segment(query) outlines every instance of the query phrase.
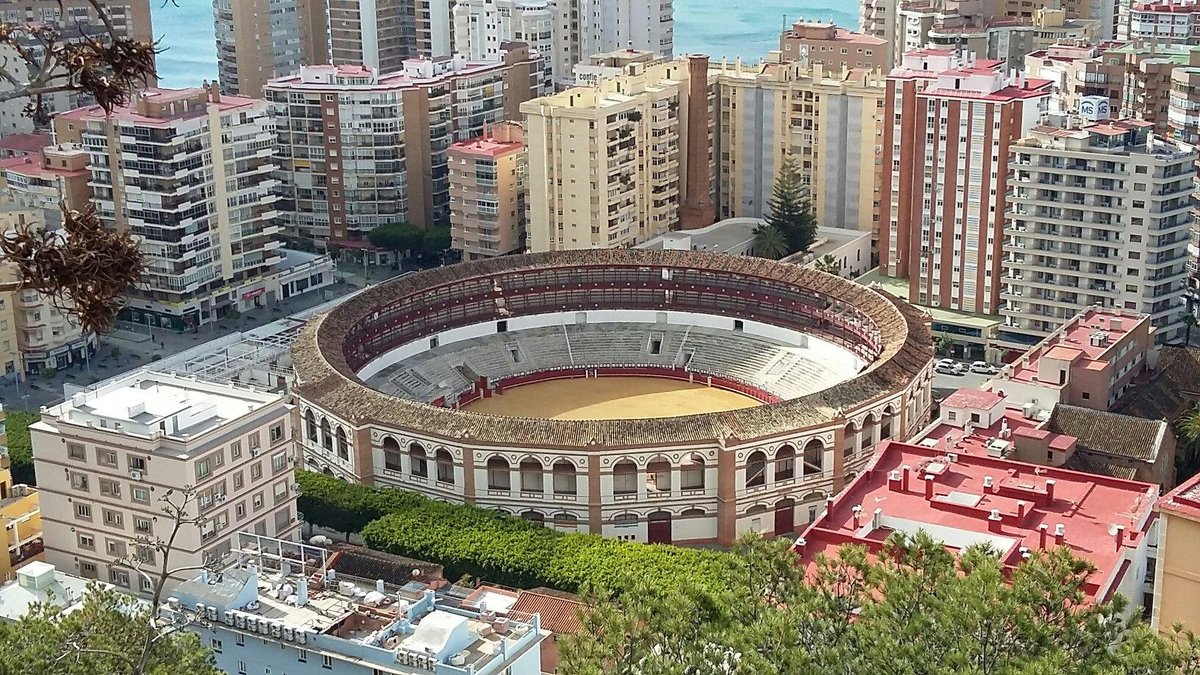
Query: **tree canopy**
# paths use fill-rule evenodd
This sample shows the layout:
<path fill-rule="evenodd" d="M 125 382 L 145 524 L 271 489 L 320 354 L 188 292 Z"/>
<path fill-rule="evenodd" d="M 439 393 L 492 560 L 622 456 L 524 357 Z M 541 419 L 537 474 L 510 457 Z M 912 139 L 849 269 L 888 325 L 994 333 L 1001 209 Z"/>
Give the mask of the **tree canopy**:
<path fill-rule="evenodd" d="M 452 243 L 451 228 L 447 225 L 436 225 L 425 230 L 423 236 L 423 250 L 426 255 L 436 255 L 442 251 L 450 248 Z"/>
<path fill-rule="evenodd" d="M 4 423 L 8 449 L 14 483 L 32 485 L 36 485 L 30 435 L 28 427 L 40 419 L 40 414 L 14 410 L 4 412 Z"/>
<path fill-rule="evenodd" d="M 380 226 L 368 232 L 368 239 L 372 245 L 378 248 L 399 253 L 420 249 L 425 241 L 425 231 L 419 227 L 407 222 L 400 222 Z"/>
<path fill-rule="evenodd" d="M 55 605 L 48 603 L 35 605 L 25 616 L 15 622 L 0 622 L 0 673 L 36 673 L 40 675 L 169 675 L 184 673 L 191 675 L 220 675 L 210 651 L 202 645 L 197 635 L 185 630 L 161 633 L 152 625 L 149 607 L 131 597 L 93 585 L 84 597 L 81 608 L 66 614 Z M 148 631 L 154 631 L 157 638 L 147 642 Z"/>
<path fill-rule="evenodd" d="M 1087 603 L 1084 585 L 1092 567 L 1063 548 L 1038 553 L 1009 573 L 989 550 L 974 547 L 957 557 L 923 533 L 911 538 L 895 534 L 876 557 L 857 547 L 846 547 L 836 557 L 820 558 L 812 571 L 802 567 L 786 541 L 742 540 L 736 553 L 742 571 L 717 604 L 685 583 L 666 586 L 633 571 L 619 589 L 592 589 L 592 609 L 584 613 L 582 632 L 562 639 L 560 673 L 569 675 L 791 675 L 806 673 L 902 673 L 911 675 L 1195 673 L 1198 650 L 1191 635 L 1174 642 L 1161 639 L 1142 622 L 1121 618 L 1128 604 L 1120 599 L 1100 605 Z"/>
<path fill-rule="evenodd" d="M 776 227 L 769 224 L 764 224 L 757 226 L 753 232 L 752 249 L 755 256 L 776 260 L 785 257 L 789 251 L 789 246 L 786 236 Z"/>
<path fill-rule="evenodd" d="M 808 198 L 808 191 L 804 184 L 799 170 L 793 159 L 787 158 L 782 162 L 774 183 L 773 193 L 768 205 L 767 223 L 783 234 L 788 243 L 789 253 L 807 252 L 816 241 L 817 231 L 817 223 Z"/>

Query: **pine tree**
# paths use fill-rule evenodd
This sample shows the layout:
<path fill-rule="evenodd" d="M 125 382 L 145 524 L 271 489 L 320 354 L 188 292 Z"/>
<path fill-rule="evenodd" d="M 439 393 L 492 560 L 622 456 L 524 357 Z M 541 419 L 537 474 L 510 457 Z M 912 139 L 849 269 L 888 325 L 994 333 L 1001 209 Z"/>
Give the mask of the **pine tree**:
<path fill-rule="evenodd" d="M 781 165 L 775 181 L 772 197 L 768 203 L 769 211 L 766 221 L 785 235 L 791 253 L 808 251 L 815 241 L 817 224 L 798 168 L 792 158 L 786 158 Z"/>

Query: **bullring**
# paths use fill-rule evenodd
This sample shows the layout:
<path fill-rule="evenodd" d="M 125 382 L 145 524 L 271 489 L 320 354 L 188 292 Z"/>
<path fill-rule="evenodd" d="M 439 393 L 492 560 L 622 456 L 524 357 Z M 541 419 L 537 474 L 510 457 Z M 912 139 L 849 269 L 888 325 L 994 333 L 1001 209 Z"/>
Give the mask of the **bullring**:
<path fill-rule="evenodd" d="M 874 444 L 885 438 L 907 438 L 929 419 L 932 350 L 927 315 L 897 299 L 821 272 L 762 259 L 681 251 L 595 250 L 512 256 L 425 271 L 369 288 L 305 327 L 293 353 L 303 454 L 308 467 L 358 482 L 418 491 L 431 497 L 500 509 L 558 528 L 653 542 L 728 544 L 746 530 L 785 535 L 803 526 L 869 459 Z M 753 407 L 679 416 L 611 419 L 566 419 L 471 412 L 472 402 L 550 378 L 656 377 L 738 392 L 759 402 Z"/>

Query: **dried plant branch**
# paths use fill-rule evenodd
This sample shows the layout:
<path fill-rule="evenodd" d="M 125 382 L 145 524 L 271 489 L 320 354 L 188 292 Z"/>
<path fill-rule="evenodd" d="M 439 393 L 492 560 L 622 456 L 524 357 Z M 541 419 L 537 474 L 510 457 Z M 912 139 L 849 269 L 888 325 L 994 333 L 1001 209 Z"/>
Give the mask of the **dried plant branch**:
<path fill-rule="evenodd" d="M 56 308 L 73 319 L 86 331 L 106 332 L 112 328 L 117 314 L 123 305 L 125 294 L 142 279 L 143 271 L 141 253 L 135 240 L 126 232 L 105 228 L 91 204 L 79 211 L 63 207 L 65 237 L 56 232 L 48 232 L 26 225 L 15 229 L 0 239 L 0 252 L 18 267 L 21 280 L 19 287 L 35 290 L 49 297 Z"/>

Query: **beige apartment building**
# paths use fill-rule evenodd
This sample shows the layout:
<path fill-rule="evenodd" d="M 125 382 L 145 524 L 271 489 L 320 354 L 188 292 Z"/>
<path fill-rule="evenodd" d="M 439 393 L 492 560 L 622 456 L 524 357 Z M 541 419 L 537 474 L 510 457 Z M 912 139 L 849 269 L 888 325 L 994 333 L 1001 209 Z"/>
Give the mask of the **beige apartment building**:
<path fill-rule="evenodd" d="M 214 321 L 230 307 L 242 312 L 271 298 L 270 286 L 281 258 L 276 203 L 275 121 L 270 118 L 265 101 L 222 95 L 215 83 L 207 88 L 144 90 L 127 105 L 107 114 L 98 107 L 87 107 L 58 115 L 53 122 L 58 143 L 79 143 L 88 149 L 94 199 L 100 216 L 108 225 L 138 234 L 145 263 L 144 283 L 132 295 L 120 318 L 172 330 L 189 330 Z"/>
<path fill-rule="evenodd" d="M 42 419 L 30 427 L 35 466 L 39 479 L 46 561 L 66 572 L 112 583 L 124 591 L 145 594 L 151 586 L 126 563 L 135 559 L 154 568 L 162 563 L 161 555 L 138 538 L 166 538 L 173 523 L 162 513 L 162 500 L 170 491 L 177 499 L 189 486 L 195 495 L 186 508 L 186 517 L 203 521 L 181 527 L 170 562 L 172 568 L 218 561 L 231 551 L 231 537 L 240 530 L 294 541 L 299 533 L 293 472 L 296 461 L 289 407 L 284 396 L 241 385 L 213 383 L 163 374 L 142 372 L 76 393 L 63 403 L 43 410 Z M 194 568 L 169 579 L 172 586 L 195 575 Z"/>
<path fill-rule="evenodd" d="M 540 55 L 521 43 L 506 43 L 497 58 L 471 62 L 464 56 L 404 60 L 402 70 L 382 74 L 369 66 L 307 66 L 295 75 L 270 81 L 264 91 L 275 123 L 280 163 L 279 209 L 288 238 L 324 248 L 329 240 L 351 247 L 364 247 L 367 233 L 379 226 L 406 220 L 425 228 L 450 219 L 449 147 L 454 143 L 481 135 L 487 126 L 518 117 L 519 104 L 548 92 L 549 86 Z"/>
<path fill-rule="evenodd" d="M 329 27 L 324 0 L 213 0 L 220 86 L 223 92 L 257 98 L 262 96 L 263 87 L 271 78 L 293 74 L 303 66 L 329 63 Z"/>
<path fill-rule="evenodd" d="M 81 144 L 64 143 L 41 148 L 37 153 L 22 157 L 15 157 L 0 161 L 0 195 L 17 204 L 42 210 L 41 222 L 53 229 L 61 224 L 61 204 L 78 209 L 89 203 L 93 193 L 90 185 L 89 154 Z"/>
<path fill-rule="evenodd" d="M 521 104 L 526 120 L 526 141 L 530 156 L 538 159 L 529 163 L 529 200 L 528 247 L 535 252 L 570 249 L 631 247 L 669 231 L 710 225 L 716 218 L 705 215 L 713 207 L 714 135 L 711 118 L 715 95 L 715 74 L 709 72 L 707 56 L 695 56 L 659 64 L 631 64 L 624 75 Z"/>
<path fill-rule="evenodd" d="M 779 52 L 773 52 L 761 63 L 720 64 L 710 70 L 716 77 L 719 94 L 718 132 L 720 149 L 718 199 L 720 217 L 766 217 L 777 171 L 784 157 L 790 157 L 797 163 L 809 191 L 818 223 L 828 227 L 873 231 L 878 227 L 879 159 L 886 88 L 886 75 L 870 69 L 836 70 L 782 61 Z"/>
<path fill-rule="evenodd" d="M 798 61 L 810 67 L 823 66 L 828 72 L 837 72 L 848 69 L 863 68 L 885 72 L 892 67 L 890 47 L 884 39 L 863 33 L 858 33 L 839 27 L 831 22 L 807 21 L 802 19 L 780 34 L 780 48 L 785 61 Z"/>
<path fill-rule="evenodd" d="M 1196 560 L 1200 558 L 1200 474 L 1181 484 L 1157 502 L 1156 509 L 1159 515 L 1158 560 L 1154 570 L 1148 570 L 1148 575 L 1154 574 L 1154 597 L 1151 624 L 1164 638 L 1173 639 L 1176 624 L 1190 632 L 1200 632 L 1200 577 L 1196 572 Z"/>
<path fill-rule="evenodd" d="M 449 149 L 450 195 L 450 221 L 453 248 L 462 252 L 464 260 L 475 260 L 521 252 L 525 249 L 526 226 L 527 160 L 523 125 L 515 122 L 505 122 L 490 127 L 484 136 L 456 143 Z"/>

